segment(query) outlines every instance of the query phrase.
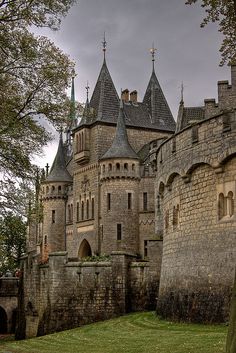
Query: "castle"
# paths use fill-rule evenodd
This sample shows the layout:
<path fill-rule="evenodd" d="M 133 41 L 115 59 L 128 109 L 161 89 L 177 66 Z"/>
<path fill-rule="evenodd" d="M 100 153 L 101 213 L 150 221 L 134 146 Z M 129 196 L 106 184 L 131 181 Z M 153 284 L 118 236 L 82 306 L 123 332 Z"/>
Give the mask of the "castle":
<path fill-rule="evenodd" d="M 219 82 L 219 103 L 206 99 L 204 107 L 188 108 L 181 99 L 176 125 L 156 75 L 154 65 L 154 48 L 152 52 L 153 66 L 151 76 L 142 102 L 138 101 L 137 91 L 130 92 L 126 88 L 119 99 L 107 66 L 104 47 L 104 60 L 91 99 L 87 99 L 82 119 L 76 124 L 74 104 L 74 81 L 72 85 L 72 108 L 66 142 L 61 135 L 56 156 L 50 171 L 41 183 L 39 192 L 40 210 L 32 211 L 29 218 L 28 253 L 23 259 L 23 273 L 24 289 L 21 294 L 20 309 L 25 328 L 26 337 L 40 335 L 119 315 L 131 311 L 156 309 L 161 316 L 194 321 L 221 321 L 226 319 L 234 272 L 236 242 L 234 201 L 236 189 L 235 172 L 236 132 L 236 66 L 232 66 L 232 86 L 225 82 Z"/>

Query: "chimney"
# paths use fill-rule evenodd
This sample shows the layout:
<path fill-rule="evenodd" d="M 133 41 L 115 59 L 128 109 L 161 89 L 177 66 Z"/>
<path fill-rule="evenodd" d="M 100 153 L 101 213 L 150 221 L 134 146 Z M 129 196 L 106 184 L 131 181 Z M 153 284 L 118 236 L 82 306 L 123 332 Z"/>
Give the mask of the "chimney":
<path fill-rule="evenodd" d="M 135 90 L 131 92 L 130 95 L 130 101 L 133 103 L 137 103 L 137 91 Z"/>
<path fill-rule="evenodd" d="M 231 64 L 231 80 L 232 90 L 235 91 L 236 91 L 236 64 Z"/>
<path fill-rule="evenodd" d="M 121 97 L 124 102 L 129 102 L 129 91 L 130 90 L 126 89 L 122 91 L 122 93 Z"/>

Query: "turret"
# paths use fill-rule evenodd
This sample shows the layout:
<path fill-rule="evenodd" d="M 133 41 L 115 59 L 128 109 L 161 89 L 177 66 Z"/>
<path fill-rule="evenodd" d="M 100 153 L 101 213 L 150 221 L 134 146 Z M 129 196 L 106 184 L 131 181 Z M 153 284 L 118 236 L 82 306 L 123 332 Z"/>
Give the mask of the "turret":
<path fill-rule="evenodd" d="M 66 168 L 62 135 L 61 133 L 57 153 L 50 172 L 43 183 L 41 185 L 41 197 L 43 209 L 42 247 L 41 252 L 43 261 L 46 261 L 50 252 L 61 251 L 66 250 L 65 233 L 66 202 L 67 198 L 67 187 L 72 184 L 72 178 Z"/>
<path fill-rule="evenodd" d="M 139 230 L 138 223 L 138 193 L 140 177 L 140 167 L 139 158 L 129 143 L 125 123 L 125 118 L 122 99 L 121 101 L 116 132 L 112 145 L 100 160 L 101 203 L 101 252 L 107 254 L 119 250 L 127 251 L 134 254 L 138 253 L 138 234 Z"/>

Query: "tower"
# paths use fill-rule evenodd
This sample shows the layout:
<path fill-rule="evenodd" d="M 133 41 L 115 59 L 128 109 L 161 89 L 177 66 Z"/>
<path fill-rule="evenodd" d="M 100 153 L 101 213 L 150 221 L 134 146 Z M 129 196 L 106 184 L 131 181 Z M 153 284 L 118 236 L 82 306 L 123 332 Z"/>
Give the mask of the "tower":
<path fill-rule="evenodd" d="M 72 182 L 72 178 L 66 168 L 62 136 L 61 132 L 57 153 L 49 174 L 41 186 L 41 198 L 43 210 L 42 242 L 41 252 L 43 261 L 46 261 L 50 252 L 61 251 L 66 249 L 65 224 L 66 210 L 67 188 Z"/>
<path fill-rule="evenodd" d="M 138 202 L 140 174 L 140 166 L 139 158 L 129 143 L 125 123 L 125 118 L 122 99 L 121 100 L 116 132 L 112 145 L 100 160 L 101 204 L 101 253 L 108 254 L 113 251 L 122 250 L 137 254 L 138 250 L 139 231 L 138 214 L 139 207 Z"/>

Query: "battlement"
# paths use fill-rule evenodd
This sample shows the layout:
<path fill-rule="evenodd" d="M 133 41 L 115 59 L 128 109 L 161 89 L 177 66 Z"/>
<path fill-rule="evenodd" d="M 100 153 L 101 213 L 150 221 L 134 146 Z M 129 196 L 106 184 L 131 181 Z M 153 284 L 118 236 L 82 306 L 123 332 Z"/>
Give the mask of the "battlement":
<path fill-rule="evenodd" d="M 114 159 L 116 160 L 111 160 L 103 161 L 100 165 L 100 180 L 103 181 L 109 179 L 119 178 L 140 179 L 140 174 L 139 161 L 126 159 Z"/>

